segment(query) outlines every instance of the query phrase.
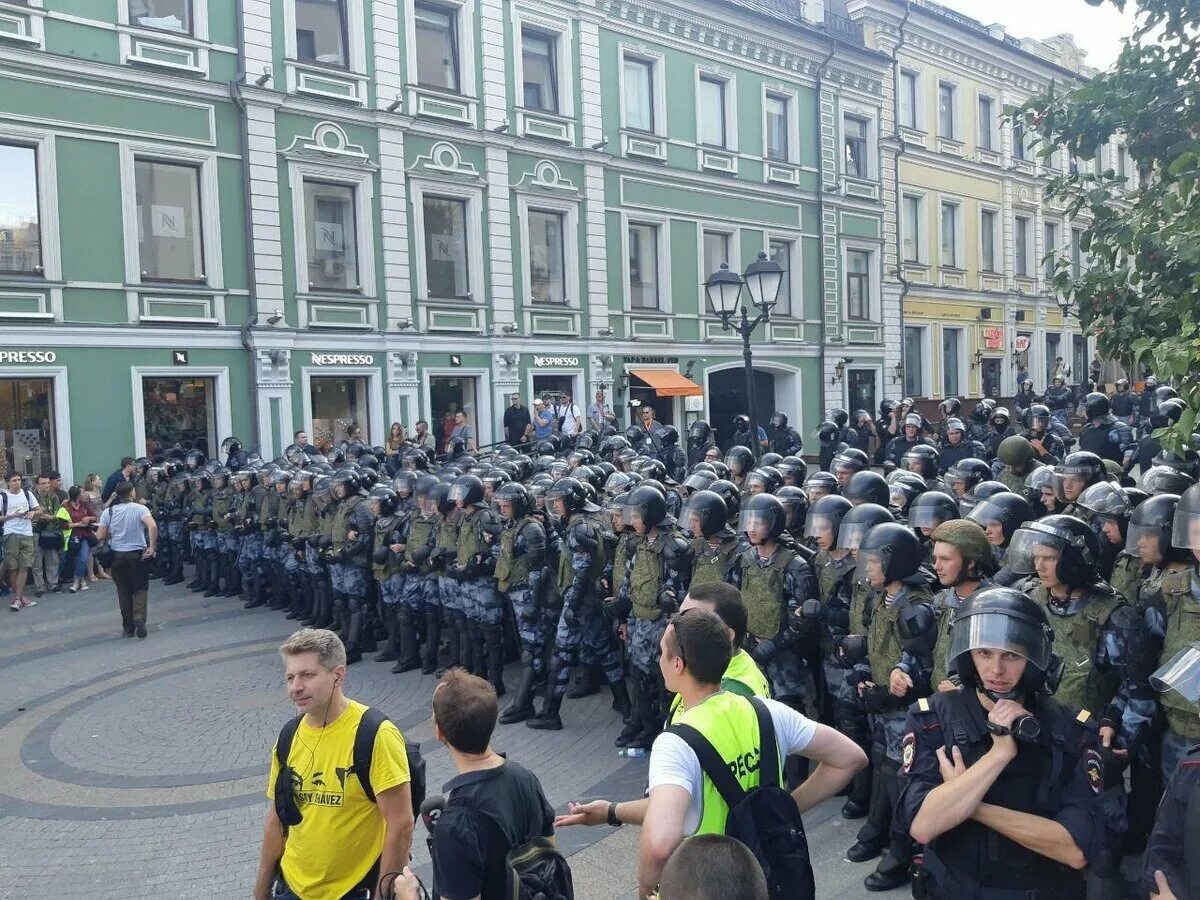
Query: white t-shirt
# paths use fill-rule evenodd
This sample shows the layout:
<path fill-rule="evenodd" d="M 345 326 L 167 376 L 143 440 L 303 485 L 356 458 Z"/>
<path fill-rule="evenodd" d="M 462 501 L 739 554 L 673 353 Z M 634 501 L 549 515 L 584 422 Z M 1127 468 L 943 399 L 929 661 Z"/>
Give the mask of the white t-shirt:
<path fill-rule="evenodd" d="M 567 435 L 573 435 L 581 430 L 580 415 L 579 409 L 576 405 L 572 404 L 559 408 L 563 416 L 563 423 L 561 427 L 561 433 Z"/>
<path fill-rule="evenodd" d="M 654 740 L 649 761 L 649 790 L 661 785 L 676 785 L 688 791 L 690 798 L 684 822 L 684 835 L 692 835 L 700 824 L 703 789 L 703 773 L 695 753 L 681 737 L 664 731 Z M 802 714 L 776 700 L 762 699 L 770 711 L 776 734 L 776 741 L 783 758 L 806 749 L 815 732 L 815 724 Z"/>
<path fill-rule="evenodd" d="M 32 509 L 39 508 L 39 503 L 31 492 L 28 496 L 24 490 L 20 490 L 15 494 L 9 492 L 5 488 L 4 493 L 7 498 L 7 515 L 22 514 Z M 29 536 L 33 536 L 32 521 L 20 517 L 7 519 L 4 523 L 4 533 Z M 30 497 L 34 500 L 31 508 L 29 501 Z"/>

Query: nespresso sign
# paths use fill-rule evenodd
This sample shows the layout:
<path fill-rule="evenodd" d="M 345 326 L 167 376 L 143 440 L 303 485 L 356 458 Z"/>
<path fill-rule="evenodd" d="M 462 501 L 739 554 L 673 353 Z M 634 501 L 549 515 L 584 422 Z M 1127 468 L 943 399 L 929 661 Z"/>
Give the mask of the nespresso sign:
<path fill-rule="evenodd" d="M 575 367 L 579 366 L 579 358 L 574 356 L 534 356 L 534 363 L 535 367 L 548 367 L 552 366 L 569 367 Z"/>
<path fill-rule="evenodd" d="M 311 353 L 311 363 L 315 366 L 339 366 L 374 365 L 374 360 L 372 354 L 335 354 Z"/>
<path fill-rule="evenodd" d="M 0 351 L 0 364 L 9 363 L 27 364 L 48 363 L 55 363 L 57 358 L 56 351 Z"/>

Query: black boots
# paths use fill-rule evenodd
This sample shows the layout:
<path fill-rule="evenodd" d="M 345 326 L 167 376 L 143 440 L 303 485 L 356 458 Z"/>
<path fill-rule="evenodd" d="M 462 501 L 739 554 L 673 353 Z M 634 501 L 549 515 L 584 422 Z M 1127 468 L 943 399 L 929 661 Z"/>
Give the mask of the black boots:
<path fill-rule="evenodd" d="M 396 664 L 391 670 L 395 675 L 422 668 L 423 663 L 419 651 L 416 624 L 410 612 L 406 610 L 391 619 L 396 628 L 398 639 Z"/>
<path fill-rule="evenodd" d="M 432 674 L 436 671 L 441 632 L 441 613 L 439 608 L 435 607 L 426 611 L 425 617 L 426 631 L 422 657 L 422 674 Z"/>
<path fill-rule="evenodd" d="M 399 622 L 394 608 L 386 605 L 383 610 L 384 624 L 386 631 L 386 644 L 383 650 L 374 657 L 376 662 L 393 662 L 398 659 L 399 649 Z"/>
<path fill-rule="evenodd" d="M 223 555 L 215 551 L 207 554 L 203 559 L 206 573 L 203 596 L 208 597 L 217 596 L 221 591 L 221 571 L 223 559 Z"/>
<path fill-rule="evenodd" d="M 554 696 L 550 694 L 553 682 L 547 687 L 547 694 L 544 699 L 542 711 L 526 721 L 526 726 L 538 730 L 562 730 L 563 726 L 559 713 L 563 697 L 559 696 Z"/>
<path fill-rule="evenodd" d="M 581 699 L 598 693 L 600 689 L 600 679 L 598 669 L 594 664 L 579 667 L 579 672 L 574 684 L 567 692 L 565 696 L 569 699 Z"/>
<path fill-rule="evenodd" d="M 616 711 L 620 713 L 623 719 L 628 718 L 631 713 L 631 700 L 627 690 L 626 681 L 620 680 L 611 684 L 610 687 L 613 699 L 612 708 Z"/>
<path fill-rule="evenodd" d="M 535 675 L 528 661 L 522 671 L 521 680 L 516 689 L 516 693 L 513 703 L 500 715 L 499 720 L 501 724 L 512 724 L 527 720 L 534 716 L 536 712 L 533 702 L 532 690 Z"/>
<path fill-rule="evenodd" d="M 482 632 L 483 652 L 485 657 L 486 677 L 492 684 L 498 697 L 505 696 L 506 690 L 503 679 L 504 659 L 504 635 L 502 623 L 497 623 L 493 625 L 480 625 Z"/>

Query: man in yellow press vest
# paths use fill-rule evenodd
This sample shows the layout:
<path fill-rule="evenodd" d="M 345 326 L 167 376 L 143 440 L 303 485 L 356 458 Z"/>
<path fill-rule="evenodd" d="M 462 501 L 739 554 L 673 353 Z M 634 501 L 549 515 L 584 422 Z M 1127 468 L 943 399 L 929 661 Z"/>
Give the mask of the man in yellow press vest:
<path fill-rule="evenodd" d="M 760 775 L 757 759 L 761 754 L 757 713 L 752 701 L 720 687 L 734 653 L 727 626 L 714 614 L 698 609 L 674 616 L 662 637 L 660 666 L 667 689 L 682 696 L 682 711 L 677 721 L 696 729 L 732 769 L 742 789 L 757 787 Z M 725 832 L 729 810 L 702 768 L 695 752 L 682 737 L 669 731 L 656 737 L 650 757 L 648 806 L 642 828 L 638 868 L 639 899 L 652 897 L 667 859 L 687 835 Z M 795 752 L 817 763 L 811 774 L 792 794 L 801 814 L 838 793 L 867 762 L 864 752 L 847 737 L 774 700 L 762 700 L 770 714 L 778 746 L 766 750 L 777 753 L 781 762 Z"/>

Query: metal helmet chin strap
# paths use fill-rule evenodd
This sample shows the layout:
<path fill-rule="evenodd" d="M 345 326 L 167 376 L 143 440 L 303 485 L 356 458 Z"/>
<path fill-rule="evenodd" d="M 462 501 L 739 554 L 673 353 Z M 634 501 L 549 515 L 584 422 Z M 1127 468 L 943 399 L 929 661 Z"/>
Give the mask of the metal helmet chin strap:
<path fill-rule="evenodd" d="M 980 685 L 978 689 L 994 702 L 1002 700 L 1016 700 L 1025 693 L 1020 689 L 1004 692 L 995 692 Z"/>

